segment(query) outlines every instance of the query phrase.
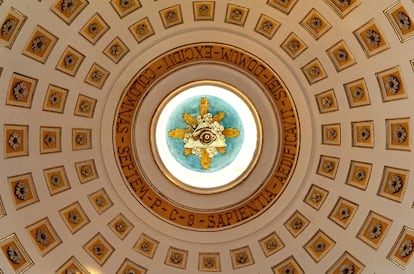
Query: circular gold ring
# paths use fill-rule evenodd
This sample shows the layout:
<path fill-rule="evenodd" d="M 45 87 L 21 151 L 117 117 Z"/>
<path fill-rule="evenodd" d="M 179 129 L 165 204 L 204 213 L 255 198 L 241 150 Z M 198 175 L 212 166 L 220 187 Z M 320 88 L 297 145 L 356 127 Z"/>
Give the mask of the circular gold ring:
<path fill-rule="evenodd" d="M 151 127 L 150 138 L 151 150 L 156 163 L 163 174 L 175 185 L 187 191 L 198 194 L 214 194 L 232 189 L 244 180 L 254 168 L 261 153 L 262 147 L 262 129 L 261 120 L 256 109 L 250 100 L 239 90 L 235 87 L 222 81 L 212 80 L 201 80 L 188 83 L 179 87 L 167 95 L 157 107 L 156 111 L 151 121 Z M 233 99 L 232 105 L 238 99 L 243 105 L 239 113 L 243 122 L 247 121 L 251 124 L 244 131 L 244 135 L 249 134 L 249 138 L 250 144 L 243 144 L 244 150 L 237 155 L 237 161 L 233 161 L 231 165 L 227 166 L 217 172 L 206 173 L 190 170 L 177 164 L 167 167 L 174 160 L 172 156 L 168 157 L 165 156 L 167 149 L 165 142 L 159 142 L 160 136 L 167 136 L 162 133 L 158 132 L 158 137 L 156 133 L 160 123 L 159 119 L 164 117 L 171 113 L 161 115 L 167 105 L 177 96 L 183 95 L 183 92 L 195 90 L 200 87 L 205 87 L 208 91 L 201 91 L 202 96 L 208 94 L 221 93 L 227 91 L 233 94 L 229 100 Z M 214 87 L 219 88 L 217 91 L 209 91 Z M 160 153 L 160 143 L 163 145 Z M 222 96 L 222 94 L 218 94 L 215 96 Z M 162 121 L 163 126 L 166 123 Z M 214 186 L 210 187 L 211 183 Z"/>

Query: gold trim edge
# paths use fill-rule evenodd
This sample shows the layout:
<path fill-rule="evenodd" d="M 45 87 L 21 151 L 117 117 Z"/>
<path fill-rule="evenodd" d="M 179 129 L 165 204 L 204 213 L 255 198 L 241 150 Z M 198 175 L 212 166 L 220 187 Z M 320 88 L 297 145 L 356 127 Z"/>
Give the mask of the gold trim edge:
<path fill-rule="evenodd" d="M 256 165 L 260 157 L 262 150 L 262 126 L 260 117 L 252 102 L 240 91 L 235 87 L 222 81 L 205 79 L 203 80 L 191 81 L 177 88 L 166 96 L 157 107 L 152 119 L 150 128 L 150 144 L 153 157 L 158 167 L 161 171 L 168 179 L 172 183 L 183 190 L 198 194 L 208 195 L 226 191 L 232 189 L 238 185 L 248 177 Z M 155 143 L 155 130 L 156 124 L 162 110 L 172 97 L 189 88 L 195 87 L 200 85 L 210 85 L 224 88 L 230 91 L 237 96 L 247 105 L 251 112 L 256 125 L 257 139 L 255 146 L 255 152 L 249 164 L 243 172 L 233 180 L 221 186 L 208 188 L 201 188 L 189 185 L 181 181 L 171 174 L 165 166 L 162 161 Z"/>

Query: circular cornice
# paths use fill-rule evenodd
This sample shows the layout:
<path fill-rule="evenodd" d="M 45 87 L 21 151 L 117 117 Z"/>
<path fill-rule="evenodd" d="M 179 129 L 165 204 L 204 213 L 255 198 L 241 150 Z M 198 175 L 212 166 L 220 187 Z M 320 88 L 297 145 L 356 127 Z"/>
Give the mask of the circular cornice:
<path fill-rule="evenodd" d="M 243 223 L 250 219 L 258 216 L 264 210 L 272 205 L 288 184 L 296 166 L 299 149 L 300 135 L 299 122 L 294 103 L 288 91 L 276 73 L 263 61 L 243 50 L 223 44 L 211 43 L 197 43 L 170 50 L 152 61 L 138 72 L 121 97 L 115 117 L 114 132 L 115 153 L 119 160 L 118 165 L 128 186 L 140 203 L 153 213 L 170 223 L 189 229 L 206 230 L 226 229 Z M 280 154 L 274 169 L 263 185 L 259 180 L 260 190 L 243 202 L 225 210 L 200 212 L 181 207 L 164 198 L 163 190 L 156 190 L 142 173 L 155 171 L 141 171 L 137 159 L 138 155 L 133 155 L 134 138 L 131 134 L 134 130 L 134 115 L 146 94 L 157 81 L 161 81 L 164 76 L 182 67 L 205 62 L 215 62 L 235 68 L 256 79 L 268 93 L 277 111 L 280 120 L 281 140 L 279 147 Z"/>
<path fill-rule="evenodd" d="M 282 179 L 290 178 L 293 173 L 288 170 L 296 165 L 297 156 L 296 153 L 299 153 L 299 150 L 296 150 L 294 152 L 290 149 L 299 147 L 299 133 L 295 131 L 296 128 L 299 129 L 298 118 L 294 118 L 296 114 L 296 106 L 292 99 L 286 99 L 290 102 L 288 105 L 284 100 L 284 96 L 290 97 L 290 91 L 288 92 L 285 86 L 285 79 L 281 80 L 280 77 L 275 73 L 271 66 L 264 62 L 263 60 L 239 48 L 230 45 L 226 43 L 210 43 L 200 42 L 193 44 L 184 45 L 178 48 L 167 51 L 164 54 L 157 56 L 154 56 L 152 60 L 148 59 L 147 65 L 141 68 L 134 65 L 134 62 L 129 67 L 135 67 L 135 69 L 127 69 L 120 80 L 125 83 L 126 77 L 129 74 L 131 78 L 135 79 L 134 81 L 130 81 L 129 87 L 124 91 L 118 89 L 111 92 L 112 95 L 121 97 L 122 91 L 124 98 L 130 88 L 133 87 L 134 82 L 137 79 L 144 77 L 143 75 L 147 74 L 147 78 L 149 76 L 156 78 L 156 74 L 150 73 L 150 71 L 155 71 L 162 66 L 160 64 L 165 64 L 165 68 L 167 68 L 172 64 L 165 63 L 165 58 L 175 52 L 183 52 L 187 50 L 187 55 L 190 50 L 193 52 L 189 56 L 198 56 L 203 57 L 203 55 L 200 56 L 200 50 L 207 46 L 207 51 L 204 48 L 205 52 L 208 52 L 203 54 L 207 54 L 204 59 L 196 60 L 197 61 L 190 65 L 186 63 L 190 63 L 195 60 L 188 60 L 182 64 L 182 69 L 180 64 L 174 65 L 181 68 L 175 71 L 173 70 L 166 73 L 166 77 L 161 81 L 149 84 L 149 91 L 144 97 L 146 103 L 143 106 L 152 105 L 147 103 L 153 100 L 158 103 L 164 97 L 160 96 L 160 98 L 151 98 L 152 94 L 157 94 L 157 92 L 152 92 L 161 84 L 162 90 L 171 90 L 181 85 L 179 81 L 169 86 L 169 81 L 174 82 L 173 79 L 180 79 L 182 75 L 188 75 L 189 71 L 195 72 L 193 74 L 195 78 L 191 78 L 190 81 L 208 78 L 208 79 L 223 80 L 211 71 L 217 71 L 211 68 L 217 67 L 219 65 L 222 71 L 229 71 L 232 75 L 229 79 L 235 78 L 247 79 L 242 81 L 247 81 L 250 86 L 255 88 L 253 90 L 260 90 L 259 94 L 264 92 L 265 101 L 273 102 L 270 105 L 267 105 L 264 109 L 267 118 L 269 114 L 274 115 L 276 117 L 262 126 L 270 129 L 273 128 L 274 131 L 265 138 L 273 139 L 273 142 L 277 136 L 279 131 L 283 131 L 283 125 L 285 125 L 285 129 L 289 127 L 286 126 L 289 123 L 294 125 L 293 127 L 290 127 L 290 133 L 294 132 L 295 139 L 290 139 L 290 145 L 292 145 L 296 141 L 294 146 L 289 146 L 289 136 L 285 143 L 283 143 L 283 138 L 287 136 L 288 132 L 284 132 L 281 135 L 280 144 L 275 147 L 273 144 L 274 151 L 284 151 L 287 154 L 293 152 L 294 157 L 290 156 L 288 158 L 281 156 L 283 154 L 276 156 L 272 156 L 266 160 L 268 166 L 268 171 L 265 174 L 269 174 L 269 171 L 276 175 L 277 168 L 271 163 L 277 159 L 278 163 L 284 162 L 286 165 L 281 164 L 280 170 L 288 174 L 282 174 L 279 178 Z M 229 216 L 241 208 L 243 214 L 243 207 L 237 207 L 237 205 L 243 205 L 243 201 L 255 201 L 256 198 L 257 204 L 251 207 L 251 212 L 255 212 L 248 217 L 253 217 L 252 220 L 258 219 L 256 218 L 259 214 L 255 214 L 259 212 L 260 214 L 262 209 L 266 210 L 272 208 L 273 213 L 274 211 L 281 213 L 288 203 L 284 202 L 283 205 L 274 209 L 271 206 L 276 199 L 274 199 L 276 196 L 274 193 L 276 192 L 270 192 L 269 189 L 265 189 L 271 185 L 273 186 L 274 181 L 276 179 L 268 179 L 273 176 L 268 177 L 263 185 L 261 182 L 263 179 L 259 180 L 257 185 L 253 189 L 258 189 L 252 192 L 251 187 L 244 190 L 246 198 L 229 203 L 226 198 L 226 202 L 223 202 L 223 197 L 218 196 L 211 199 L 211 203 L 206 203 L 210 205 L 210 208 L 202 208 L 202 207 L 195 206 L 196 203 L 186 202 L 197 199 L 199 200 L 199 197 L 188 197 L 189 199 L 176 200 L 181 202 L 176 202 L 174 199 L 167 198 L 170 196 L 163 194 L 158 196 L 148 198 L 145 207 L 155 211 L 155 216 L 161 213 L 162 219 L 179 227 L 185 228 L 190 230 L 195 229 L 195 230 L 218 231 L 232 227 L 237 228 L 241 223 L 245 223 L 245 220 L 242 220 L 241 213 L 235 213 L 231 222 Z M 277 194 L 286 193 L 285 201 L 293 198 L 294 199 L 296 191 L 301 183 L 302 179 L 297 179 L 303 177 L 306 171 L 306 168 L 300 168 L 299 172 L 296 174 L 292 187 L 285 190 L 287 184 L 280 184 Z M 243 71 L 243 64 L 241 63 L 237 65 L 237 61 L 227 60 L 227 63 L 221 64 L 221 54 L 218 53 L 224 50 L 228 51 L 227 53 L 240 54 L 255 64 L 255 67 Z M 301 166 L 304 165 L 309 154 L 311 146 L 309 145 L 312 140 L 311 137 L 301 142 L 306 146 L 301 153 L 303 155 L 302 160 L 299 161 Z M 292 84 L 295 96 L 300 96 L 298 98 L 301 98 L 302 96 L 298 88 L 296 81 L 294 81 L 291 75 L 288 75 L 286 78 L 290 82 L 293 81 Z M 304 105 L 300 108 L 299 115 L 305 115 L 303 117 L 310 118 L 310 116 L 305 114 L 307 112 L 308 106 Z M 305 132 L 309 133 L 311 121 L 307 122 L 304 127 Z M 272 72 L 272 76 L 266 75 L 263 77 L 263 71 Z M 163 184 L 163 191 L 169 193 L 169 188 L 171 187 L 166 186 L 165 189 Z M 199 221 L 198 227 L 192 227 L 194 225 L 193 220 Z M 147 188 L 141 189 L 141 194 L 148 193 Z M 203 66 L 212 67 L 205 70 L 210 71 L 206 75 Z M 112 181 L 119 181 L 119 175 L 113 177 Z M 112 106 L 111 109 L 114 109 L 113 99 L 108 100 Z M 168 208 L 163 206 L 164 201 L 172 207 Z M 143 111 L 143 113 L 152 113 L 147 110 L 155 110 L 150 108 Z M 177 218 L 181 213 L 181 209 L 186 215 L 181 216 L 181 218 Z M 136 206 L 132 206 L 132 212 L 137 212 Z M 212 54 L 216 54 L 218 59 L 211 60 L 213 58 Z M 146 202 L 139 199 L 143 199 L 138 195 L 137 200 L 141 202 Z M 154 192 L 151 191 L 151 196 L 153 193 L 157 193 L 158 188 L 155 188 Z M 245 224 L 243 230 L 248 233 L 250 230 L 246 229 Z M 134 115 L 138 115 L 142 106 L 138 107 L 138 114 L 135 113 Z M 246 95 L 251 98 L 256 95 L 249 94 Z M 135 191 L 130 187 L 130 191 L 133 195 Z M 114 188 L 119 191 L 121 188 L 118 186 Z M 214 202 L 218 200 L 217 206 L 214 206 Z M 276 91 L 273 95 L 276 95 L 272 97 L 272 90 Z M 174 189 L 170 192 L 174 193 L 178 191 Z M 104 138 L 103 141 L 110 141 L 107 138 Z M 137 140 L 142 143 L 142 141 L 147 142 L 147 140 Z M 161 43 L 160 48 L 166 47 Z M 223 209 L 227 208 L 227 216 L 225 211 Z M 280 62 L 276 62 L 280 68 Z M 103 134 L 101 136 L 109 136 L 107 134 Z M 199 202 L 200 204 L 206 204 L 205 202 Z M 120 84 L 115 85 L 116 87 L 120 87 Z M 149 164 L 146 160 L 144 165 Z M 119 102 L 118 107 L 123 104 Z M 285 123 L 283 124 L 283 118 L 285 118 Z M 125 179 L 129 174 L 123 176 Z M 114 140 L 117 140 L 115 133 Z M 126 137 L 123 136 L 123 140 L 126 140 Z M 128 202 L 128 205 L 131 206 L 131 202 Z M 152 219 L 158 223 L 157 219 Z M 214 222 L 218 227 L 214 227 Z M 141 72 L 135 73 L 134 70 Z M 271 160 L 269 165 L 269 159 L 274 158 Z M 244 185 L 249 186 L 248 182 Z M 114 124 L 114 130 L 117 126 Z M 113 170 L 113 167 L 107 169 Z M 225 222 L 223 216 L 226 216 Z M 277 105 L 277 102 L 279 100 L 279 105 Z M 180 195 L 184 193 L 178 192 Z M 140 87 L 136 84 L 135 87 Z M 140 90 L 140 95 L 143 95 Z M 300 102 L 305 102 L 300 99 Z M 213 218 L 218 218 L 214 221 Z M 256 106 L 258 110 L 260 107 Z M 214 236 L 215 240 L 218 238 Z M 177 76 L 174 76 L 176 72 Z M 293 159 L 293 165 L 291 165 Z M 263 199 L 259 202 L 259 199 Z M 214 213 L 218 215 L 212 215 Z M 205 216 L 201 218 L 199 216 Z M 169 220 L 171 217 L 173 220 Z M 191 239 L 187 237 L 187 240 Z M 154 64 L 152 68 L 151 65 Z M 112 167 L 114 163 L 111 164 Z M 116 114 L 113 117 L 116 117 Z"/>

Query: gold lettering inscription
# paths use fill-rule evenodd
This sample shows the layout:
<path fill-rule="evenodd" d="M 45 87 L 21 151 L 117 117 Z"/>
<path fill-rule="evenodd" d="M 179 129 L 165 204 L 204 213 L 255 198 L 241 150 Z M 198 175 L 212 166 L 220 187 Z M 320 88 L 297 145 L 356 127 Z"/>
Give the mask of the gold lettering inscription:
<path fill-rule="evenodd" d="M 225 229 L 245 222 L 252 218 L 257 216 L 272 205 L 282 193 L 294 171 L 299 150 L 299 123 L 293 100 L 275 72 L 263 61 L 249 53 L 235 47 L 222 44 L 203 43 L 185 46 L 170 51 L 152 61 L 138 73 L 122 95 L 115 117 L 114 133 L 115 137 L 115 150 L 117 157 L 118 165 L 124 179 L 134 193 L 137 200 L 151 212 L 172 224 L 190 229 L 203 230 L 210 230 Z M 145 94 L 154 83 L 179 67 L 198 62 L 218 62 L 239 70 L 255 78 L 269 94 L 275 107 L 279 113 L 281 128 L 280 148 L 278 161 L 273 172 L 264 185 L 256 194 L 230 209 L 218 211 L 204 212 L 192 211 L 176 206 L 152 189 L 151 184 L 145 181 L 137 165 L 132 142 L 132 136 L 135 114 Z"/>

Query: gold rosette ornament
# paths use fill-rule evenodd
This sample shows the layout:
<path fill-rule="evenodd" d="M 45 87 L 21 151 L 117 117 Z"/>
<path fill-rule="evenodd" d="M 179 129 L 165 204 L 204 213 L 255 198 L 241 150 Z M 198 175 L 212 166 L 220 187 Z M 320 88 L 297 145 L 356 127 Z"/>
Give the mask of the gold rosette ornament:
<path fill-rule="evenodd" d="M 199 105 L 199 114 L 195 117 L 188 113 L 183 113 L 182 117 L 187 125 L 185 129 L 178 128 L 170 131 L 168 135 L 173 138 L 182 139 L 184 144 L 184 155 L 187 156 L 193 154 L 200 158 L 200 164 L 204 170 L 209 170 L 212 158 L 219 153 L 224 154 L 226 153 L 226 138 L 235 138 L 239 136 L 240 132 L 238 129 L 232 128 L 226 128 L 220 123 L 225 116 L 225 112 L 220 112 L 214 115 L 209 112 L 209 103 L 206 97 L 201 97 Z"/>

